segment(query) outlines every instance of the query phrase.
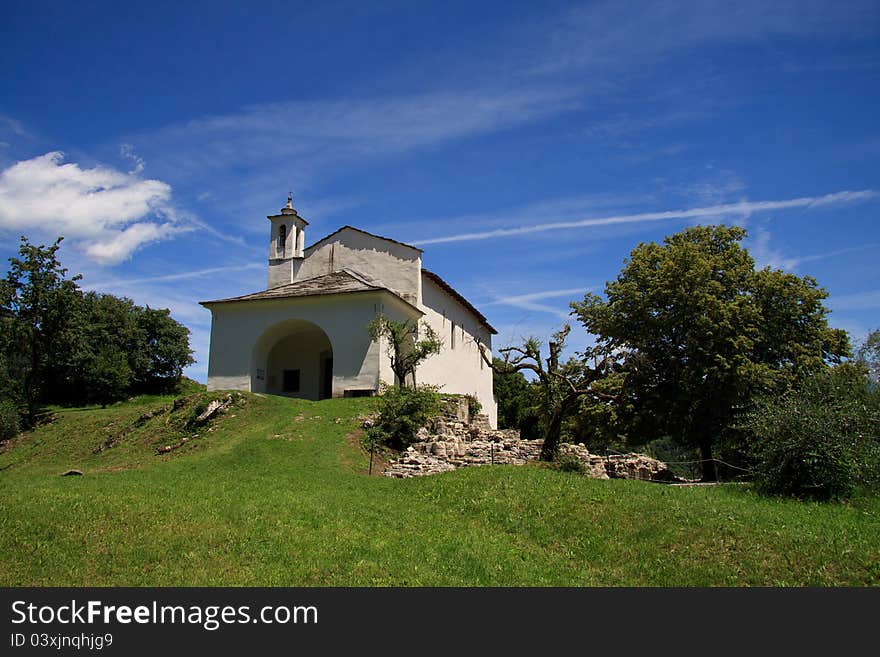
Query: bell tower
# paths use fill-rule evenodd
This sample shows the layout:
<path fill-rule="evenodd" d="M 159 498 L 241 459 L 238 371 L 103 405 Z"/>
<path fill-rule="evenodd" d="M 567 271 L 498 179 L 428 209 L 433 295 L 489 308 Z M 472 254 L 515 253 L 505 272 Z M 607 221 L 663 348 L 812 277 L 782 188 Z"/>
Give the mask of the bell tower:
<path fill-rule="evenodd" d="M 280 214 L 267 216 L 271 223 L 270 236 L 268 278 L 268 289 L 291 283 L 295 278 L 303 261 L 304 253 L 304 232 L 308 222 L 298 215 L 292 204 L 292 192 L 288 197 L 286 206 L 280 210 Z"/>

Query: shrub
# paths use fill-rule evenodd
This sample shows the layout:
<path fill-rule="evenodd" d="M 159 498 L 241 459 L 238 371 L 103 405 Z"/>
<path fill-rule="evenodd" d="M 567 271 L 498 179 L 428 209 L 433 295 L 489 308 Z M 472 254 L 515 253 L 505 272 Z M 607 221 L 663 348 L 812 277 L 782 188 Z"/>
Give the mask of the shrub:
<path fill-rule="evenodd" d="M 472 419 L 479 414 L 482 409 L 482 405 L 479 401 L 476 396 L 468 394 L 464 396 L 467 401 L 469 412 L 469 417 Z"/>
<path fill-rule="evenodd" d="M 0 440 L 10 439 L 18 434 L 20 430 L 20 416 L 16 404 L 9 400 L 0 400 Z"/>
<path fill-rule="evenodd" d="M 392 387 L 383 385 L 377 405 L 378 416 L 374 425 L 367 430 L 368 440 L 374 444 L 383 444 L 393 449 L 403 450 L 413 442 L 417 431 L 440 412 L 441 397 L 436 386 L 420 385 L 415 388 L 403 387 Z"/>
<path fill-rule="evenodd" d="M 784 394 L 760 399 L 743 424 L 750 433 L 749 446 L 754 465 L 756 486 L 764 493 L 827 500 L 840 499 L 850 495 L 860 486 L 876 486 L 880 472 L 880 443 L 878 437 L 880 422 L 880 391 L 869 383 L 863 367 L 842 365 L 815 376 L 798 389 Z"/>
<path fill-rule="evenodd" d="M 584 464 L 576 455 L 568 453 L 563 453 L 558 455 L 555 461 L 556 470 L 557 469 L 564 472 L 571 472 L 579 474 L 586 474 L 586 467 Z"/>

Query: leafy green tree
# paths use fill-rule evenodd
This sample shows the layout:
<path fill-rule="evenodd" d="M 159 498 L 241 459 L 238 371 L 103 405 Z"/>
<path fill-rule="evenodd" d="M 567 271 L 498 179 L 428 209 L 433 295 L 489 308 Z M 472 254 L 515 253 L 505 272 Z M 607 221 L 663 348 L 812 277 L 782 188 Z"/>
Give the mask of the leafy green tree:
<path fill-rule="evenodd" d="M 75 352 L 70 359 L 71 364 L 65 376 L 56 378 L 56 386 L 50 395 L 57 401 L 99 403 L 103 405 L 123 397 L 130 392 L 133 381 L 133 371 L 131 361 L 142 358 L 142 342 L 141 333 L 135 322 L 136 306 L 130 299 L 88 291 L 83 297 L 79 309 L 80 322 Z"/>
<path fill-rule="evenodd" d="M 857 353 L 858 360 L 864 364 L 868 370 L 870 379 L 876 383 L 880 380 L 880 329 L 876 329 L 869 334 L 865 340 L 860 346 Z"/>
<path fill-rule="evenodd" d="M 18 385 L 21 400 L 26 409 L 27 424 L 33 427 L 46 386 L 54 371 L 65 366 L 73 352 L 76 330 L 76 309 L 81 296 L 77 283 L 81 276 L 67 277 L 67 269 L 62 267 L 56 255 L 63 238 L 59 237 L 50 247 L 32 245 L 22 236 L 18 257 L 9 258 L 10 266 L 5 279 L 0 284 L 0 306 L 4 315 L 3 321 L 4 335 L 2 341 L 6 375 Z"/>
<path fill-rule="evenodd" d="M 76 285 L 81 276 L 67 277 L 67 270 L 61 266 L 57 254 L 62 238 L 49 247 L 31 245 L 23 236 L 18 258 L 10 258 L 10 267 L 0 287 L 0 394 L 14 404 L 26 408 L 27 424 L 34 425 L 39 404 L 49 401 L 61 403 L 98 402 L 103 404 L 131 393 L 158 390 L 178 382 L 184 367 L 193 361 L 188 341 L 189 331 L 170 317 L 170 311 L 139 307 L 129 299 L 91 292 L 83 294 Z"/>
<path fill-rule="evenodd" d="M 189 330 L 170 316 L 170 310 L 134 306 L 134 322 L 138 332 L 138 341 L 137 348 L 130 362 L 132 369 L 135 388 L 139 391 L 153 391 L 162 390 L 176 383 L 180 378 L 185 367 L 194 362 L 189 344 Z"/>
<path fill-rule="evenodd" d="M 689 228 L 665 239 L 663 244 L 643 243 L 635 248 L 616 279 L 606 284 L 604 299 L 588 293 L 582 302 L 572 303 L 573 311 L 587 330 L 597 336 L 599 348 L 615 356 L 627 373 L 624 384 L 625 396 L 637 410 L 639 429 L 646 438 L 668 436 L 699 449 L 704 481 L 717 479 L 712 444 L 731 426 L 735 415 L 758 390 L 782 390 L 850 353 L 846 332 L 829 328 L 823 301 L 828 295 L 813 279 L 769 269 L 755 270 L 754 261 L 740 243 L 747 233 L 740 227 L 704 226 Z"/>
<path fill-rule="evenodd" d="M 373 341 L 385 341 L 392 370 L 395 375 L 395 384 L 399 387 L 405 387 L 409 378 L 415 388 L 415 373 L 418 366 L 430 356 L 439 353 L 443 344 L 441 339 L 427 323 L 412 319 L 399 322 L 380 314 L 368 323 L 367 331 Z M 423 337 L 419 338 L 420 333 Z"/>

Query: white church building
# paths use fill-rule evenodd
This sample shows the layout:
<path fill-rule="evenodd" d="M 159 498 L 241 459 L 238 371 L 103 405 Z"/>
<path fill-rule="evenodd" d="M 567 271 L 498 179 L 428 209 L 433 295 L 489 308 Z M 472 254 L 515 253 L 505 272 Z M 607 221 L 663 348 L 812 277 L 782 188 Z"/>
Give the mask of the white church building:
<path fill-rule="evenodd" d="M 475 395 L 495 428 L 497 409 L 493 394 L 493 373 L 480 355 L 478 343 L 483 345 L 491 359 L 491 337 L 497 333 L 484 316 L 438 275 L 422 267 L 422 249 L 346 226 L 304 248 L 307 221 L 298 215 L 290 199 L 279 215 L 271 215 L 267 290 L 236 297 L 200 303 L 212 312 L 208 381 L 208 390 L 233 389 L 318 400 L 333 397 L 375 395 L 381 382 L 392 383 L 394 379 L 386 346 L 370 340 L 366 325 L 380 313 L 394 320 L 417 319 L 430 325 L 444 343 L 440 353 L 427 358 L 416 370 L 417 382 L 441 386 L 441 392 Z"/>

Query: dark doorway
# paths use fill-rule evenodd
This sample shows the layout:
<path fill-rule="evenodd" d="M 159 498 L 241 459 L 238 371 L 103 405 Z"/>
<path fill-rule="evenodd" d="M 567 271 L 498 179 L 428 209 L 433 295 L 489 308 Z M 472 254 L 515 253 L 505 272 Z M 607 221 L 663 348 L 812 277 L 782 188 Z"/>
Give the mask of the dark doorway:
<path fill-rule="evenodd" d="M 285 392 L 300 392 L 300 369 L 287 369 L 283 371 L 283 381 L 282 390 Z"/>
<path fill-rule="evenodd" d="M 320 399 L 327 399 L 332 398 L 333 366 L 333 359 L 331 355 L 323 355 L 322 353 L 321 366 Z"/>

